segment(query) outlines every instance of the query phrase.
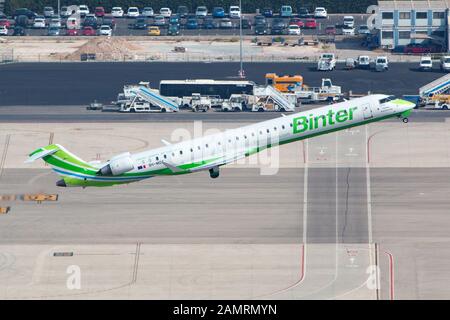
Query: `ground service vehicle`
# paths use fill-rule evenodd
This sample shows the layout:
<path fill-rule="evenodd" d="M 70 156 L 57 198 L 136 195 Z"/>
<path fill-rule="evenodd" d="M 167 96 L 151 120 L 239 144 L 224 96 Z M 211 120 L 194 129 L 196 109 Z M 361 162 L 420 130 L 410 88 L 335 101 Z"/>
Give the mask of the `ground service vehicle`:
<path fill-rule="evenodd" d="M 424 56 L 421 58 L 420 65 L 420 70 L 425 71 L 427 71 L 432 70 L 433 66 L 433 64 L 431 56 Z"/>
<path fill-rule="evenodd" d="M 389 67 L 389 65 L 388 58 L 385 56 L 380 56 L 376 58 L 375 63 L 375 70 L 378 72 L 387 71 Z"/>
<path fill-rule="evenodd" d="M 363 69 L 369 69 L 370 67 L 370 57 L 365 55 L 360 55 L 356 60 L 357 66 L 358 68 Z"/>
<path fill-rule="evenodd" d="M 303 85 L 303 77 L 300 75 L 285 75 L 279 76 L 274 73 L 268 73 L 265 77 L 266 81 L 266 85 L 272 86 L 280 92 L 285 93 L 293 92 L 300 89 Z"/>
<path fill-rule="evenodd" d="M 191 107 L 193 112 L 199 112 L 197 111 L 207 112 L 210 108 L 211 110 L 211 100 L 206 96 L 202 96 L 198 93 L 193 93 L 191 99 L 190 103 L 190 107 Z"/>
<path fill-rule="evenodd" d="M 336 65 L 336 59 L 334 53 L 322 53 L 318 61 L 317 70 L 322 71 L 331 71 L 335 69 Z"/>

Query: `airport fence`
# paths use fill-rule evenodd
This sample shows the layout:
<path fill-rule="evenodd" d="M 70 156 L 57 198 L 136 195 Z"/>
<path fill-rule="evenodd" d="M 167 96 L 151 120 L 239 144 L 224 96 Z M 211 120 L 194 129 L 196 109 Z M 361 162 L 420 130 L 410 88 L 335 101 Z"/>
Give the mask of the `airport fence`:
<path fill-rule="evenodd" d="M 232 55 L 223 55 L 221 56 L 208 54 L 188 53 L 178 53 L 142 54 L 117 54 L 89 53 L 75 57 L 58 54 L 16 54 L 11 50 L 7 51 L 0 51 L 0 58 L 2 63 L 23 62 L 57 62 L 61 63 L 78 62 L 165 62 L 205 62 L 209 63 L 216 62 L 240 62 L 240 54 Z M 314 63 L 318 61 L 318 56 L 300 56 L 274 55 L 263 54 L 259 55 L 243 55 L 243 62 L 279 62 Z M 408 55 L 390 55 L 389 58 L 392 62 L 417 62 L 421 57 Z M 344 62 L 346 57 L 337 55 L 338 62 Z M 370 55 L 375 57 L 377 55 L 386 55 L 382 53 L 371 52 Z"/>

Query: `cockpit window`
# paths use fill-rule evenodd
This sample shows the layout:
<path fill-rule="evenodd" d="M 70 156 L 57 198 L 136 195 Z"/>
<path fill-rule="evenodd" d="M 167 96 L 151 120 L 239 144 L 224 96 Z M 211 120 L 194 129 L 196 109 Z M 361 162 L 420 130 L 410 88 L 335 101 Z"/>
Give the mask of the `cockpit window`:
<path fill-rule="evenodd" d="M 390 96 L 379 100 L 379 103 L 382 104 L 386 103 L 395 99 L 395 96 Z"/>

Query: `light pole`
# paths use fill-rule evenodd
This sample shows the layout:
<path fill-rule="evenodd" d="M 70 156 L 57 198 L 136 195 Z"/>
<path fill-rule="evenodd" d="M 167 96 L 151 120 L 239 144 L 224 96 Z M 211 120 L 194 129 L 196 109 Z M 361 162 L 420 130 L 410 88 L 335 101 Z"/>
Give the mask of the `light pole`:
<path fill-rule="evenodd" d="M 239 77 L 241 78 L 245 78 L 245 74 L 243 68 L 243 41 L 242 22 L 242 0 L 239 0 L 240 16 L 240 57 L 240 66 Z"/>
<path fill-rule="evenodd" d="M 58 0 L 57 10 L 58 14 L 59 17 L 60 15 L 60 0 Z"/>

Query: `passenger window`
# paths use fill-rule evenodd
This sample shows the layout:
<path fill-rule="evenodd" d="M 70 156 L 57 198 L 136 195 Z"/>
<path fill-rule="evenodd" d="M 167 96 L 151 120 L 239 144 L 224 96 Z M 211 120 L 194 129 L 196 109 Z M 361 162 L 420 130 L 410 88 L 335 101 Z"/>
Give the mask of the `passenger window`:
<path fill-rule="evenodd" d="M 268 129 L 266 129 L 267 133 L 270 133 L 270 130 Z"/>
<path fill-rule="evenodd" d="M 167 159 L 167 155 L 165 154 L 164 153 L 164 158 Z"/>
<path fill-rule="evenodd" d="M 205 148 L 208 148 L 208 144 L 204 145 L 207 147 Z"/>
<path fill-rule="evenodd" d="M 156 161 L 159 161 L 159 157 L 156 157 Z"/>
<path fill-rule="evenodd" d="M 240 137 L 236 136 L 236 140 L 239 140 L 239 138 Z"/>
<path fill-rule="evenodd" d="M 282 127 L 283 131 L 285 128 L 285 126 L 283 124 Z"/>
<path fill-rule="evenodd" d="M 181 156 L 183 153 L 183 151 L 182 150 L 179 151 L 180 153 Z"/>

